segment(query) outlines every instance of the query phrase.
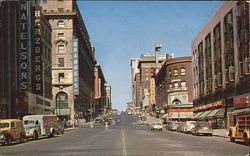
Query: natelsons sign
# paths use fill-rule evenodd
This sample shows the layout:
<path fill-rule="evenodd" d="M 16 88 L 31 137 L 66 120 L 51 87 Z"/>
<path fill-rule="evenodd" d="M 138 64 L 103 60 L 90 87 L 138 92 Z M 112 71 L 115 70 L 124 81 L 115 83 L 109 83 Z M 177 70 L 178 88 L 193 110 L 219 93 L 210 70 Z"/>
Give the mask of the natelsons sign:
<path fill-rule="evenodd" d="M 20 69 L 20 87 L 19 85 L 20 91 L 27 91 L 28 87 L 28 6 L 27 2 L 24 1 L 20 1 L 20 53 L 19 57 Z"/>

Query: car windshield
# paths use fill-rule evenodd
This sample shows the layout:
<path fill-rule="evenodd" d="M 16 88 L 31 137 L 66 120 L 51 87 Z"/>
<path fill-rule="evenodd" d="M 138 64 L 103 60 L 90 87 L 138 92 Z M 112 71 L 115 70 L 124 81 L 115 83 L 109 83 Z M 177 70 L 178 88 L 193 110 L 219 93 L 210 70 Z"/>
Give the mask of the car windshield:
<path fill-rule="evenodd" d="M 26 120 L 25 119 L 24 124 L 27 125 L 35 124 L 35 121 L 33 120 Z"/>
<path fill-rule="evenodd" d="M 9 127 L 9 123 L 0 123 L 0 128 L 8 128 Z"/>
<path fill-rule="evenodd" d="M 207 122 L 198 122 L 197 124 L 201 127 L 208 127 L 209 125 L 209 123 Z"/>

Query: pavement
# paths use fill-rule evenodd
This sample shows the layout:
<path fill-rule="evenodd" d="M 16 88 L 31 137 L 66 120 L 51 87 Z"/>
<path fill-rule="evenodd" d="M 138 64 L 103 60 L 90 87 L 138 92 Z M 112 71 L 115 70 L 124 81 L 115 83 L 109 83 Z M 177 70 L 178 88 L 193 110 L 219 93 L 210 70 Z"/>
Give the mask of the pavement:
<path fill-rule="evenodd" d="M 119 118 L 120 120 L 120 124 L 112 126 L 107 129 L 103 126 L 94 126 L 93 128 L 81 126 L 77 127 L 76 129 L 62 135 L 58 135 L 53 138 L 41 138 L 35 141 L 31 140 L 31 141 L 26 140 L 25 143 L 20 144 L 18 143 L 14 143 L 10 146 L 0 146 L 0 156 L 10 155 L 27 156 L 53 156 L 57 155 L 72 156 L 80 156 L 84 155 L 89 156 L 194 156 L 232 156 L 246 156 L 249 152 L 249 148 L 241 142 L 232 143 L 227 138 L 204 136 L 195 136 L 169 131 L 150 131 L 150 127 L 132 127 L 129 125 L 137 120 L 131 115 L 127 115 L 123 113 Z"/>

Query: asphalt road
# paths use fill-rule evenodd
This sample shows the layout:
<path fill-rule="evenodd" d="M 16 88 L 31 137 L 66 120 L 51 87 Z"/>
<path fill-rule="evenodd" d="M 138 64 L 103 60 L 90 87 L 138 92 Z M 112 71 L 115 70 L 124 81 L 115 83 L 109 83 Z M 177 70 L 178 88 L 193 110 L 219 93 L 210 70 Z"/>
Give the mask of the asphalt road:
<path fill-rule="evenodd" d="M 175 132 L 161 131 L 163 132 L 152 131 L 148 128 L 135 128 L 130 127 L 130 123 L 135 122 L 135 117 L 129 115 L 129 116 L 124 113 L 119 116 L 120 123 L 105 129 L 105 125 L 96 125 L 92 128 L 89 126 L 83 126 L 79 127 L 75 130 L 70 131 L 60 136 L 56 136 L 55 138 L 44 138 L 37 141 L 26 141 L 26 143 L 20 144 L 14 144 L 10 146 L 0 146 L 0 156 L 5 155 L 39 155 L 43 156 L 50 155 L 59 155 L 100 156 L 166 156 L 170 155 L 177 156 L 204 156 L 224 155 L 241 156 L 249 156 L 249 147 L 239 142 L 237 143 L 231 143 L 226 138 L 203 136 L 194 136 Z"/>

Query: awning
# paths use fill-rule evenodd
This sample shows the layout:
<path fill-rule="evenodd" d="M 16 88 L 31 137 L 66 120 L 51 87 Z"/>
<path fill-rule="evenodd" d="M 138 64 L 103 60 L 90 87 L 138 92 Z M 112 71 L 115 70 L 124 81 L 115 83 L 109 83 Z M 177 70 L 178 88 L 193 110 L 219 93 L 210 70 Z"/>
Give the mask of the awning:
<path fill-rule="evenodd" d="M 199 117 L 200 115 L 204 113 L 205 112 L 200 112 L 196 113 L 193 117 L 195 119 Z"/>
<path fill-rule="evenodd" d="M 212 110 L 211 113 L 208 114 L 207 117 L 214 117 L 215 115 L 216 114 L 220 112 L 221 111 L 223 110 L 221 109 L 214 109 L 216 110 Z"/>
<path fill-rule="evenodd" d="M 211 111 L 210 109 L 209 111 L 205 111 L 203 114 L 198 117 L 199 118 L 205 118 Z"/>
<path fill-rule="evenodd" d="M 250 108 L 242 108 L 244 109 L 240 109 L 234 110 L 232 114 L 235 115 L 248 114 L 250 113 Z"/>
<path fill-rule="evenodd" d="M 164 118 L 168 118 L 168 114 L 165 114 L 161 117 Z"/>

